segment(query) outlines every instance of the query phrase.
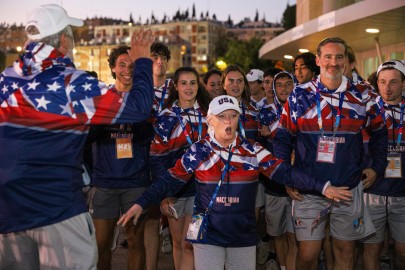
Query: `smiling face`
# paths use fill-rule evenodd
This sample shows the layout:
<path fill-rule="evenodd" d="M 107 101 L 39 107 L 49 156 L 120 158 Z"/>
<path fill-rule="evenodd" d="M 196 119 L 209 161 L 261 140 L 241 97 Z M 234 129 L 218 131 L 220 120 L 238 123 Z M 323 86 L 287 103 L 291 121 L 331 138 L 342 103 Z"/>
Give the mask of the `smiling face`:
<path fill-rule="evenodd" d="M 292 78 L 287 75 L 288 76 L 280 77 L 282 78 L 277 78 L 275 84 L 275 89 L 277 97 L 281 104 L 284 104 L 287 100 L 294 88 L 294 84 Z"/>
<path fill-rule="evenodd" d="M 190 104 L 190 103 L 194 104 L 198 91 L 198 83 L 197 81 L 198 79 L 193 72 L 182 72 L 179 76 L 178 82 L 175 86 L 176 90 L 178 91 L 179 99 L 179 103 L 182 104 Z"/>
<path fill-rule="evenodd" d="M 214 73 L 208 78 L 206 86 L 206 89 L 209 93 L 212 99 L 222 94 L 221 83 L 221 76 L 217 74 Z"/>
<path fill-rule="evenodd" d="M 384 101 L 389 104 L 394 105 L 398 104 L 402 99 L 402 91 L 405 86 L 405 81 L 402 77 L 400 71 L 393 69 L 384 69 L 379 72 L 378 77 L 378 81 L 377 81 L 380 94 Z"/>
<path fill-rule="evenodd" d="M 213 128 L 214 132 L 215 139 L 224 147 L 228 147 L 232 143 L 235 138 L 238 125 L 239 116 L 239 112 L 229 109 L 222 112 L 217 115 L 211 115 L 207 120 L 208 124 Z"/>
<path fill-rule="evenodd" d="M 224 88 L 227 94 L 234 97 L 239 101 L 241 100 L 242 96 L 245 86 L 245 80 L 243 74 L 237 71 L 230 71 L 226 76 L 224 82 Z"/>
<path fill-rule="evenodd" d="M 134 65 L 130 58 L 128 54 L 122 54 L 120 55 L 119 55 L 116 61 L 115 65 L 112 69 L 116 76 L 116 87 L 117 89 L 122 91 L 129 90 L 132 85 L 132 80 Z"/>
<path fill-rule="evenodd" d="M 316 58 L 316 62 L 320 69 L 321 81 L 322 78 L 334 80 L 335 79 L 339 79 L 342 77 L 345 67 L 345 48 L 343 44 L 331 42 L 324 45 L 320 50 L 320 54 Z"/>

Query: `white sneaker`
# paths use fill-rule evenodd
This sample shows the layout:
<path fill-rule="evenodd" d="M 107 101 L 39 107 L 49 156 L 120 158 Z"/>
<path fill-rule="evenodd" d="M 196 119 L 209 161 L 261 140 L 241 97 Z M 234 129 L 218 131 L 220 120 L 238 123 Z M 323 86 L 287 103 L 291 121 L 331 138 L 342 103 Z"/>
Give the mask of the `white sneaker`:
<path fill-rule="evenodd" d="M 269 253 L 270 249 L 269 244 L 269 242 L 262 242 L 261 239 L 259 243 L 257 246 L 257 263 L 261 265 L 265 264 L 267 260 Z"/>
<path fill-rule="evenodd" d="M 172 246 L 171 242 L 170 235 L 167 235 L 163 237 L 162 247 L 162 251 L 164 254 L 168 254 L 172 252 Z"/>
<path fill-rule="evenodd" d="M 118 245 L 119 232 L 119 228 L 117 225 L 114 229 L 113 240 L 111 248 L 111 252 L 113 252 L 117 249 Z"/>

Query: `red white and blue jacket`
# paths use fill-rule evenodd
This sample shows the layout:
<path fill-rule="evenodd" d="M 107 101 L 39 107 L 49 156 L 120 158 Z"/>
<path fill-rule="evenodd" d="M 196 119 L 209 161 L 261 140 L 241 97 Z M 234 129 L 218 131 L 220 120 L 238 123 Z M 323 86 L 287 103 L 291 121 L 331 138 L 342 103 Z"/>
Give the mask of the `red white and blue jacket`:
<path fill-rule="evenodd" d="M 377 99 L 378 104 L 383 107 L 382 112 L 388 132 L 388 145 L 387 149 L 388 155 L 395 154 L 401 156 L 401 168 L 402 178 L 389 178 L 384 176 L 384 174 L 379 175 L 371 187 L 364 190 L 364 192 L 383 196 L 401 197 L 405 197 L 405 144 L 404 133 L 400 138 L 399 134 L 401 134 L 403 129 L 403 122 L 401 123 L 401 116 L 404 121 L 404 109 L 401 110 L 401 106 L 405 106 L 405 98 L 402 96 L 402 102 L 396 105 L 391 105 L 384 102 L 380 96 Z M 369 149 L 371 141 L 368 134 L 364 134 L 366 164 L 372 164 L 372 159 L 370 155 Z M 399 144 L 397 143 L 399 138 Z"/>
<path fill-rule="evenodd" d="M 56 223 L 87 211 L 82 189 L 83 183 L 82 177 L 83 149 L 90 125 L 97 124 L 133 123 L 146 120 L 150 114 L 153 98 L 152 60 L 148 59 L 138 59 L 135 63 L 132 91 L 122 99 L 114 93 L 103 83 L 90 76 L 84 71 L 76 70 L 71 60 L 52 47 L 41 43 L 29 43 L 26 48 L 26 53 L 22 54 L 12 67 L 7 68 L 0 76 L 0 222 L 0 233 L 16 232 Z"/>
<path fill-rule="evenodd" d="M 172 105 L 165 109 L 163 109 L 159 115 L 155 124 L 155 136 L 152 142 L 150 151 L 151 163 L 152 181 L 154 181 L 168 169 L 174 166 L 176 162 L 193 143 L 199 140 L 206 135 L 207 131 L 206 117 L 206 113 L 202 111 L 197 101 L 192 108 L 183 109 L 177 105 L 177 100 Z M 194 196 L 195 192 L 194 186 L 190 182 L 190 187 L 186 187 L 176 195 L 177 197 L 186 196 Z"/>
<path fill-rule="evenodd" d="M 257 245 L 257 231 L 255 217 L 255 198 L 259 174 L 263 173 L 268 177 L 286 185 L 306 190 L 316 189 L 321 192 L 323 188 L 314 178 L 301 172 L 287 163 L 275 158 L 271 153 L 258 143 L 249 141 L 238 134 L 230 148 L 221 147 L 211 133 L 201 140 L 193 144 L 176 164 L 164 174 L 136 201 L 144 210 L 150 203 L 157 203 L 167 195 L 174 194 L 193 178 L 196 186 L 195 209 L 197 213 L 203 213 L 207 209 L 229 157 L 229 153 L 232 152 L 229 169 L 219 190 L 216 198 L 210 211 L 206 244 L 227 247 L 241 247 Z"/>
<path fill-rule="evenodd" d="M 258 111 L 251 103 L 247 104 L 243 101 L 241 101 L 239 105 L 241 109 L 242 112 L 240 116 L 239 126 L 239 130 L 242 135 L 248 139 L 252 139 L 256 141 L 257 141 L 258 137 L 258 124 L 257 119 L 258 115 Z M 242 125 L 243 129 L 243 132 L 241 128 L 240 128 Z"/>
<path fill-rule="evenodd" d="M 273 142 L 273 148 L 275 156 L 287 159 L 295 149 L 295 161 L 294 165 L 311 175 L 323 183 L 330 181 L 333 186 L 347 186 L 352 189 L 357 186 L 361 179 L 362 172 L 363 144 L 362 130 L 366 129 L 374 141 L 371 152 L 374 159 L 371 167 L 379 174 L 383 173 L 387 163 L 386 157 L 387 137 L 387 131 L 379 108 L 375 100 L 376 96 L 372 88 L 365 84 L 353 84 L 346 77 L 342 76 L 342 82 L 339 88 L 330 92 L 320 81 L 319 76 L 309 82 L 295 87 L 284 108 L 279 127 Z M 317 102 L 317 90 L 319 90 L 320 98 L 320 106 L 324 135 L 332 137 L 337 114 L 341 103 L 341 118 L 339 127 L 333 139 L 337 143 L 336 150 L 335 163 L 316 162 L 318 141 L 321 134 L 320 127 L 318 123 Z"/>
<path fill-rule="evenodd" d="M 265 148 L 271 152 L 273 152 L 273 140 L 275 136 L 283 108 L 276 97 L 273 104 L 267 104 L 267 101 L 265 101 L 264 105 L 259 112 L 259 120 L 260 126 L 267 126 L 271 132 L 269 136 L 263 138 L 260 141 Z M 284 197 L 288 196 L 284 186 L 274 181 L 266 181 L 264 183 L 265 189 L 265 193 L 270 195 Z"/>

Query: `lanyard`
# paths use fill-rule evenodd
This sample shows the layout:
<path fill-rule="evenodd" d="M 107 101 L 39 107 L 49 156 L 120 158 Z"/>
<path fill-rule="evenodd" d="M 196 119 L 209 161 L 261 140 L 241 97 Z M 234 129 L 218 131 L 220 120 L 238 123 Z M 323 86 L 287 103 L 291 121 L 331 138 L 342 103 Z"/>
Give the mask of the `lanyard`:
<path fill-rule="evenodd" d="M 244 101 L 241 101 L 242 113 L 242 115 L 240 117 L 238 122 L 240 131 L 242 136 L 245 137 L 245 131 L 244 127 L 246 120 L 245 115 L 246 111 L 245 113 L 245 108 L 243 102 Z"/>
<path fill-rule="evenodd" d="M 212 207 L 214 201 L 216 197 L 220 187 L 224 179 L 227 172 L 229 173 L 229 169 L 231 158 L 233 154 L 233 148 L 231 152 L 230 150 L 228 153 L 228 159 L 222 172 L 220 181 L 219 181 L 217 186 L 212 197 L 208 207 L 207 206 L 206 213 L 210 212 L 209 211 Z"/>
<path fill-rule="evenodd" d="M 193 141 L 192 141 L 181 116 L 179 111 L 176 110 L 176 115 L 182 128 L 183 132 L 186 137 L 187 140 L 190 145 L 193 144 Z M 198 117 L 199 121 L 198 128 L 198 138 L 200 141 L 202 134 L 202 118 L 200 110 L 198 110 Z M 189 123 L 190 121 L 191 130 L 193 133 L 193 125 L 190 120 Z"/>
<path fill-rule="evenodd" d="M 169 80 L 167 79 L 166 78 L 165 82 L 162 92 L 161 98 L 159 102 L 159 111 L 157 112 L 161 112 L 161 111 L 163 107 L 165 97 L 167 90 L 167 88 Z"/>
<path fill-rule="evenodd" d="M 402 138 L 403 130 L 403 123 L 405 104 L 405 100 L 403 97 L 402 100 L 400 110 L 400 119 L 398 132 L 397 141 L 397 146 L 399 146 L 401 142 Z M 379 100 L 383 118 L 384 122 L 386 122 L 386 117 L 385 112 L 384 103 L 382 99 Z M 393 125 L 393 131 L 395 131 L 395 119 L 394 112 L 392 113 Z"/>
<path fill-rule="evenodd" d="M 336 120 L 334 124 L 333 130 L 334 136 L 337 131 L 339 127 L 341 117 L 341 113 L 343 104 L 344 96 L 344 92 L 341 92 L 339 96 L 339 104 L 336 117 Z M 320 100 L 320 91 L 318 87 L 316 89 L 316 102 L 317 108 L 318 122 L 319 130 L 321 131 L 322 135 L 324 131 L 323 126 L 321 111 Z"/>

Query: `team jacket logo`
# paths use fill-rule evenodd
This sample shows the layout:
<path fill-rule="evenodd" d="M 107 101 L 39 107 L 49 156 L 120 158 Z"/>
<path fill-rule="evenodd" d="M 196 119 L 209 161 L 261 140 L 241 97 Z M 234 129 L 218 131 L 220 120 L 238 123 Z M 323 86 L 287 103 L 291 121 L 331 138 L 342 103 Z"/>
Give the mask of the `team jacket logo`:
<path fill-rule="evenodd" d="M 217 203 L 221 203 L 225 205 L 223 206 L 230 206 L 234 203 L 239 203 L 239 197 L 228 197 L 224 196 L 226 197 L 216 197 L 216 201 Z"/>

